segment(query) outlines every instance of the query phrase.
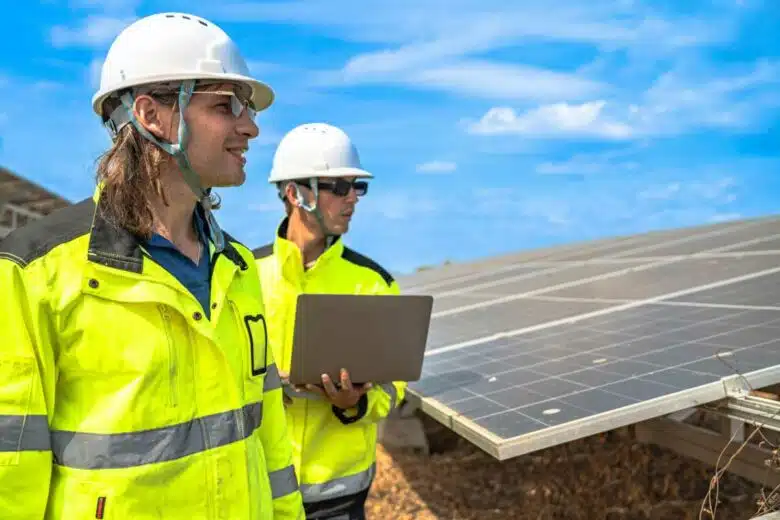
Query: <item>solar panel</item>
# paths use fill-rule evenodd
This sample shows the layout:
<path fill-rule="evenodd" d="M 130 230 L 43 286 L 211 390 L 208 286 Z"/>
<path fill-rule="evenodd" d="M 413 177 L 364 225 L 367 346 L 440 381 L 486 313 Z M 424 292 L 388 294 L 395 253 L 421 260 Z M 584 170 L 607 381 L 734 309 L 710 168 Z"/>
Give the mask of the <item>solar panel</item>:
<path fill-rule="evenodd" d="M 748 379 L 756 379 L 770 369 L 773 383 L 780 379 L 780 312 L 705 308 L 707 316 L 697 316 L 696 306 L 671 315 L 667 306 L 649 304 L 644 307 L 617 312 L 607 321 L 582 320 L 574 324 L 553 326 L 542 335 L 499 338 L 482 344 L 432 355 L 426 359 L 424 378 L 410 386 L 413 391 L 426 396 L 428 407 L 447 415 L 450 422 L 480 438 L 478 443 L 499 458 L 510 457 L 581 437 L 585 431 L 602 431 L 672 412 L 723 397 L 722 377 L 740 373 Z"/>
<path fill-rule="evenodd" d="M 780 251 L 780 236 L 755 243 L 752 243 L 733 248 L 729 248 L 728 250 L 734 252 L 747 252 L 770 251 Z"/>
<path fill-rule="evenodd" d="M 436 299 L 422 379 L 409 385 L 410 394 L 420 397 L 422 410 L 501 460 L 725 397 L 724 378 L 738 378 L 757 387 L 780 383 L 780 254 L 773 253 L 780 230 L 780 218 L 738 222 L 590 243 L 580 253 L 572 246 L 535 257 L 531 264 L 506 264 L 491 272 L 473 272 L 437 285 L 435 275 L 427 278 Z M 738 255 L 740 249 L 767 253 Z"/>
<path fill-rule="evenodd" d="M 466 312 L 454 313 L 450 315 L 440 315 L 432 319 L 433 324 L 429 333 L 428 350 L 456 343 L 470 341 L 505 331 L 507 327 L 522 328 L 546 322 L 575 316 L 609 307 L 611 303 L 595 302 L 566 302 L 520 299 L 473 309 Z"/>
<path fill-rule="evenodd" d="M 765 220 L 755 221 L 743 222 L 713 229 L 705 233 L 692 233 L 685 235 L 677 240 L 659 242 L 644 248 L 640 251 L 625 251 L 616 255 L 627 258 L 645 256 L 643 257 L 672 256 L 687 255 L 729 247 L 734 244 L 752 240 L 758 237 L 764 238 L 767 234 L 780 232 L 780 220 L 763 221 Z"/>
<path fill-rule="evenodd" d="M 542 266 L 514 265 L 509 265 L 502 268 L 497 268 L 446 279 L 411 288 L 410 292 L 416 293 L 437 294 L 466 290 L 476 286 L 493 285 L 497 282 L 502 283 L 507 279 L 520 278 L 542 273 L 551 268 Z"/>
<path fill-rule="evenodd" d="M 565 244 L 498 256 L 469 263 L 450 263 L 433 268 L 427 267 L 410 275 L 399 276 L 399 283 L 405 291 L 429 291 L 454 283 L 500 274 L 505 270 L 522 269 L 529 265 L 550 265 L 561 262 L 576 261 L 583 258 L 592 259 L 604 258 L 610 253 L 635 250 L 650 244 L 661 243 L 679 239 L 686 240 L 691 234 L 709 232 L 713 230 L 720 232 L 726 227 L 746 225 L 744 223 L 732 224 L 724 224 L 700 226 L 692 229 L 677 229 L 656 231 L 641 235 L 603 238 L 580 243 Z"/>
<path fill-rule="evenodd" d="M 504 295 L 522 294 L 563 284 L 569 283 L 636 267 L 646 264 L 646 262 L 632 260 L 620 264 L 608 263 L 596 263 L 584 265 L 566 265 L 554 266 L 519 274 L 506 273 L 503 278 L 477 282 L 472 282 L 467 286 L 441 291 L 431 291 L 437 300 L 465 294 Z"/>
<path fill-rule="evenodd" d="M 681 248 L 696 251 L 703 249 L 696 245 L 705 240 L 715 240 L 719 237 L 747 227 L 757 225 L 753 222 L 727 223 L 719 226 L 675 230 L 667 232 L 647 235 L 640 235 L 630 242 L 625 241 L 617 242 L 611 247 L 604 247 L 597 256 L 601 258 L 612 257 L 616 258 L 627 257 L 641 257 L 664 256 L 659 250 L 665 248 Z M 595 256 L 588 251 L 583 251 L 578 254 L 568 254 L 566 260 L 578 260 L 591 259 Z"/>
<path fill-rule="evenodd" d="M 626 299 L 643 299 L 738 277 L 773 268 L 778 266 L 778 258 L 757 256 L 737 259 L 728 258 L 710 259 L 689 258 L 666 263 L 662 261 L 652 264 L 647 264 L 634 270 L 626 270 L 619 274 L 543 293 L 548 296 L 555 296 L 581 298 Z"/>
<path fill-rule="evenodd" d="M 708 304 L 737 305 L 748 305 L 766 307 L 776 306 L 780 309 L 780 275 L 775 274 L 768 276 L 752 279 L 722 287 L 702 291 L 677 298 L 672 298 L 668 302 L 687 302 Z"/>

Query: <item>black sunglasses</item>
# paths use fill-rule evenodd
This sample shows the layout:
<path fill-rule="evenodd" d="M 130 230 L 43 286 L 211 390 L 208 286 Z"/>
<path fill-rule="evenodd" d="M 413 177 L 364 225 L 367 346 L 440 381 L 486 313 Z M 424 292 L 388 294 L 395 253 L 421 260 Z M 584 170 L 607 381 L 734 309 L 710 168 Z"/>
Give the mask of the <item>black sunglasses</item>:
<path fill-rule="evenodd" d="M 342 197 L 348 195 L 350 189 L 354 188 L 357 196 L 363 196 L 367 193 L 368 187 L 368 182 L 362 180 L 348 181 L 341 178 L 332 180 L 334 182 L 325 182 L 319 181 L 316 187 L 320 190 L 327 190 L 338 196 Z M 296 183 L 305 187 L 311 187 L 309 183 L 305 181 L 297 181 Z"/>

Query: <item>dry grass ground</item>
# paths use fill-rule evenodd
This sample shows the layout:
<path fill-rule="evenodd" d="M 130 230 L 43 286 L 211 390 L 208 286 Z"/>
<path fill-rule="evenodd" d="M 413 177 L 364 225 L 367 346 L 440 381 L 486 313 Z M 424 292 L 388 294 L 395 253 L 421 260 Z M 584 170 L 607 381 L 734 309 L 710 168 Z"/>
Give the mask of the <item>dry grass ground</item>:
<path fill-rule="evenodd" d="M 378 475 L 367 506 L 369 520 L 437 519 L 458 520 L 490 520 L 603 519 L 607 520 L 650 519 L 712 519 L 699 513 L 713 471 L 711 467 L 652 446 L 636 443 L 626 429 L 588 438 L 503 462 L 499 462 L 430 419 L 422 418 L 430 439 L 432 454 L 424 455 L 397 449 L 390 451 L 380 446 L 378 454 Z M 732 474 L 721 481 L 717 519 L 734 520 L 750 519 L 755 511 L 760 486 Z"/>

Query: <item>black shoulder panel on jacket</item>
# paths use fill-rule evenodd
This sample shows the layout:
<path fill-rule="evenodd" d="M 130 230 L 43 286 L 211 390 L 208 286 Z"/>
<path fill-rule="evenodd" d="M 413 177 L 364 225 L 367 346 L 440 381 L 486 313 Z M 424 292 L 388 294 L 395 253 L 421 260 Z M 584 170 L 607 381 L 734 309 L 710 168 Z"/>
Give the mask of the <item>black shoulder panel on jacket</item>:
<path fill-rule="evenodd" d="M 96 207 L 92 198 L 88 198 L 78 203 L 58 210 L 38 220 L 32 221 L 24 226 L 13 231 L 0 241 L 0 258 L 11 260 L 24 268 L 34 260 L 43 256 L 58 246 L 90 232 Z"/>
<path fill-rule="evenodd" d="M 223 230 L 222 231 L 225 243 L 223 254 L 241 268 L 242 271 L 248 268 L 246 262 L 237 249 L 235 245 L 248 249 L 245 245 Z"/>
<path fill-rule="evenodd" d="M 259 259 L 267 257 L 273 255 L 273 242 L 268 244 L 264 245 L 257 248 L 252 251 L 255 259 Z"/>
<path fill-rule="evenodd" d="M 369 258 L 345 246 L 341 257 L 352 263 L 372 270 L 379 274 L 387 284 L 389 287 L 394 281 L 393 276 L 380 265 Z"/>

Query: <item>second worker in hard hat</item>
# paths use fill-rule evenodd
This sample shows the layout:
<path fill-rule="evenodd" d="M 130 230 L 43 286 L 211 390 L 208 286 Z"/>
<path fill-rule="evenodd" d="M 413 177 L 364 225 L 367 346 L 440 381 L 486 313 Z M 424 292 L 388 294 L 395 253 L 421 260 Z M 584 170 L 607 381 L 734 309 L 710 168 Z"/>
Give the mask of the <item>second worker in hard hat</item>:
<path fill-rule="evenodd" d="M 292 339 L 297 296 L 302 293 L 373 294 L 399 294 L 398 284 L 388 272 L 375 262 L 345 245 L 342 237 L 348 231 L 359 197 L 366 194 L 371 173 L 363 169 L 356 149 L 347 134 L 339 128 L 321 122 L 298 126 L 283 137 L 275 153 L 269 182 L 275 185 L 287 213 L 278 227 L 273 242 L 255 250 L 269 326 L 269 337 L 280 371 L 289 373 L 293 343 Z M 354 386 L 344 372 L 339 382 L 333 382 L 325 377 L 321 388 L 301 392 L 286 388 L 291 403 L 287 406 L 288 432 L 292 439 L 295 465 L 308 519 L 363 519 L 365 502 L 375 474 L 377 424 L 396 408 L 404 396 L 406 384 L 402 382 L 372 386 Z"/>

